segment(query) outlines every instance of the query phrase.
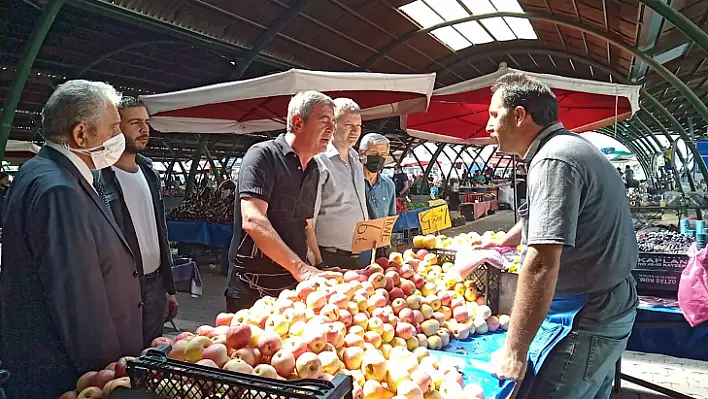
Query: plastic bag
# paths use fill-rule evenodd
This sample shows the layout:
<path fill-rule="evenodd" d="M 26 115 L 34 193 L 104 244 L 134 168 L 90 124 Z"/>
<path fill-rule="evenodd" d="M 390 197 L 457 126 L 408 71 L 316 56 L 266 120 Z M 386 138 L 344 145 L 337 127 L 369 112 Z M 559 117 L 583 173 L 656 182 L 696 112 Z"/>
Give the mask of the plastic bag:
<path fill-rule="evenodd" d="M 478 267 L 483 264 L 486 263 L 496 268 L 503 269 L 509 268 L 514 262 L 504 257 L 505 254 L 514 252 L 514 248 L 475 249 L 470 246 L 465 246 L 457 250 L 454 266 L 448 273 L 449 277 L 460 281 L 464 279 Z"/>
<path fill-rule="evenodd" d="M 706 257 L 708 254 L 708 246 L 698 251 L 695 243 L 686 251 L 690 258 L 686 267 L 683 271 L 679 283 L 678 298 L 679 306 L 687 322 L 693 327 L 708 320 L 708 270 Z"/>

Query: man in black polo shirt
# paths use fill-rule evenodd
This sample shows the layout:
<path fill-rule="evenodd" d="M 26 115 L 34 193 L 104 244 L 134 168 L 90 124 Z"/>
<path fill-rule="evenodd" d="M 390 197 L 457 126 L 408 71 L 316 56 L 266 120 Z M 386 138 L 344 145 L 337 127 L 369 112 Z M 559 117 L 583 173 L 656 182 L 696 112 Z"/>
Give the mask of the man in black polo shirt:
<path fill-rule="evenodd" d="M 230 312 L 250 307 L 258 298 L 268 295 L 277 296 L 282 290 L 293 287 L 299 282 L 318 275 L 334 277 L 336 273 L 322 271 L 306 263 L 308 249 L 312 251 L 316 265 L 321 265 L 321 257 L 312 224 L 319 180 L 319 171 L 314 156 L 325 151 L 332 137 L 335 125 L 334 102 L 330 97 L 315 91 L 297 93 L 288 104 L 287 132 L 275 139 L 254 145 L 247 152 L 240 167 L 238 187 L 240 201 L 236 201 L 235 230 L 229 253 L 233 254 L 226 293 L 227 307 Z"/>

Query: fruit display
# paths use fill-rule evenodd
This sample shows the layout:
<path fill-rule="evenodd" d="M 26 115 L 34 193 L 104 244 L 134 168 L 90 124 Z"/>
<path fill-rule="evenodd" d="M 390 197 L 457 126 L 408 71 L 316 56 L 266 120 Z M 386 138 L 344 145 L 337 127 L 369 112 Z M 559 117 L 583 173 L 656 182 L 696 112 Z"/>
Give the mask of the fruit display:
<path fill-rule="evenodd" d="M 408 204 L 408 210 L 415 210 L 425 208 L 429 206 L 428 204 L 424 203 L 410 203 L 412 204 Z"/>
<path fill-rule="evenodd" d="M 396 213 L 403 213 L 408 211 L 408 207 L 406 203 L 403 199 L 399 197 L 400 198 L 396 198 Z"/>
<path fill-rule="evenodd" d="M 675 231 L 664 229 L 653 229 L 641 230 L 636 233 L 636 236 L 640 252 L 657 252 L 679 254 L 685 254 L 687 250 L 694 240 L 693 238 Z"/>
<path fill-rule="evenodd" d="M 390 254 L 389 258 L 380 258 L 363 270 L 347 271 L 337 279 L 313 278 L 300 283 L 292 290 L 283 290 L 278 297 L 262 297 L 250 308 L 233 313 L 222 313 L 217 316 L 214 325 L 203 325 L 194 332 L 183 332 L 173 339 L 158 337 L 151 345 L 171 344 L 169 358 L 236 372 L 281 380 L 308 379 L 330 380 L 341 372 L 353 376 L 353 398 L 420 399 L 428 398 L 483 399 L 484 393 L 480 386 L 472 384 L 464 386 L 460 370 L 439 363 L 429 354 L 429 350 L 441 350 L 454 339 L 465 340 L 472 336 L 507 329 L 509 321 L 508 315 L 494 315 L 472 283 L 452 280 L 445 274 L 453 267 L 451 263 L 438 264 L 436 255 L 422 249 Z M 125 382 L 116 380 L 124 371 L 124 358 L 112 366 L 114 371 L 89 372 L 78 381 L 77 392 L 94 386 L 94 391 Z M 214 398 L 211 392 L 200 392 L 189 397 Z M 189 389 L 195 389 L 197 385 L 184 384 Z"/>
<path fill-rule="evenodd" d="M 228 224 L 233 223 L 235 193 L 235 187 L 231 189 L 215 188 L 206 187 L 202 189 L 195 195 L 187 199 L 181 204 L 170 211 L 168 215 L 168 220 L 181 221 L 206 221 L 210 223 L 221 224 Z"/>
<path fill-rule="evenodd" d="M 506 233 L 503 231 L 495 232 L 491 231 L 487 231 L 481 235 L 475 232 L 461 233 L 454 237 L 448 237 L 444 235 L 440 235 L 436 236 L 431 234 L 423 236 L 424 235 L 418 235 L 413 238 L 413 248 L 438 249 L 445 249 L 456 250 L 463 246 L 479 244 L 488 239 L 502 239 Z"/>

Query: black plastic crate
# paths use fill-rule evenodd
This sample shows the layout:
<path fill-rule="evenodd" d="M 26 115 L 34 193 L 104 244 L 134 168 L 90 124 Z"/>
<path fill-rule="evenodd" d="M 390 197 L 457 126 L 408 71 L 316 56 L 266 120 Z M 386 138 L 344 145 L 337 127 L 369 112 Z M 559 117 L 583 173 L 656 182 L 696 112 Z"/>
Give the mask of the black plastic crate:
<path fill-rule="evenodd" d="M 677 292 L 681 275 L 681 271 L 669 270 L 665 270 L 643 269 L 637 268 L 631 271 L 637 283 L 637 290 L 641 292 L 648 291 L 662 291 Z"/>
<path fill-rule="evenodd" d="M 640 252 L 637 268 L 647 270 L 667 270 L 682 271 L 687 265 L 689 260 L 689 256 L 685 254 L 659 253 L 644 252 Z"/>
<path fill-rule="evenodd" d="M 291 398 L 306 399 L 352 399 L 353 380 L 351 376 L 342 374 L 335 376 L 332 381 L 305 379 L 290 381 L 284 381 L 243 374 L 171 359 L 166 355 L 172 348 L 168 345 L 161 346 L 136 359 L 128 362 L 127 371 L 131 381 L 131 387 L 171 399 L 204 398 L 275 399 Z"/>

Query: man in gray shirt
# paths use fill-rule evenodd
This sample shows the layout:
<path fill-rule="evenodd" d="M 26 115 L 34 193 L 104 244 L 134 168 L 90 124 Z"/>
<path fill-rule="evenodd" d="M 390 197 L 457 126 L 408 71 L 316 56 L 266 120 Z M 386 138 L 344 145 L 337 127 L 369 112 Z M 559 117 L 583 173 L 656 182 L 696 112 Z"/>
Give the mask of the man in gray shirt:
<path fill-rule="evenodd" d="M 484 243 L 481 247 L 526 245 L 506 344 L 498 354 L 495 367 L 497 378 L 524 382 L 529 397 L 590 398 L 609 398 L 615 364 L 624 350 L 633 325 L 638 299 L 631 271 L 637 264 L 638 250 L 626 194 L 620 177 L 612 165 L 596 147 L 584 138 L 568 131 L 558 121 L 558 103 L 552 91 L 540 81 L 519 73 L 511 73 L 500 78 L 494 85 L 487 130 L 503 152 L 519 156 L 528 164 L 527 201 L 519 210 L 521 221 L 499 242 Z M 539 370 L 526 375 L 530 343 L 537 344 L 543 334 L 536 335 L 542 322 L 546 328 L 561 302 L 568 303 L 568 298 L 580 299 L 574 318 L 568 323 L 570 334 L 555 343 Z"/>
<path fill-rule="evenodd" d="M 362 121 L 359 107 L 353 100 L 346 98 L 334 99 L 336 126 L 332 141 L 325 152 L 316 156 L 320 171 L 320 182 L 313 220 L 322 263 L 328 266 L 346 269 L 359 269 L 361 265 L 359 254 L 352 254 L 352 239 L 356 223 L 367 218 L 363 168 L 357 153 L 352 147 L 358 141 L 362 131 Z M 316 261 L 319 254 L 315 254 Z"/>

